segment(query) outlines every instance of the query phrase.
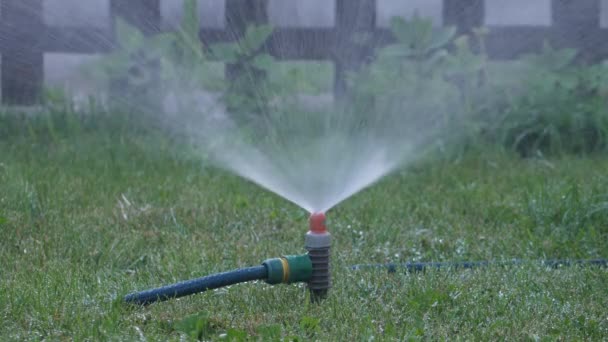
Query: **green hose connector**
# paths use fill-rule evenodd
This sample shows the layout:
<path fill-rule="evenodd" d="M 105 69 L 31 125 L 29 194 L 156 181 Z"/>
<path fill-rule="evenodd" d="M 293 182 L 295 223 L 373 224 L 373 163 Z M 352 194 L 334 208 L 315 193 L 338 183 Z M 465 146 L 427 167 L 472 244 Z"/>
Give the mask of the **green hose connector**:
<path fill-rule="evenodd" d="M 267 269 L 268 275 L 266 282 L 273 285 L 275 284 L 284 283 L 308 282 L 312 275 L 312 262 L 307 253 L 303 255 L 290 255 L 278 258 L 269 259 L 264 261 L 263 264 Z"/>

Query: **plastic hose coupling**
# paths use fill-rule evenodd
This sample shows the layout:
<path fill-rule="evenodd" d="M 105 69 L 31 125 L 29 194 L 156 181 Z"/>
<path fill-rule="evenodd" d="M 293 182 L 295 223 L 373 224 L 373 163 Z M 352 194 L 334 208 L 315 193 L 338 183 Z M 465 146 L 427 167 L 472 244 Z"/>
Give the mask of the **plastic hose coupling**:
<path fill-rule="evenodd" d="M 305 237 L 305 247 L 308 251 L 308 254 L 312 263 L 312 276 L 308 283 L 308 287 L 311 295 L 311 301 L 316 302 L 325 298 L 330 287 L 331 287 L 330 266 L 329 260 L 330 256 L 331 235 L 327 231 L 325 224 L 325 217 L 324 213 L 320 212 L 311 215 L 309 220 L 310 228 Z"/>
<path fill-rule="evenodd" d="M 266 260 L 263 263 L 267 270 L 268 275 L 266 281 L 269 284 L 273 284 L 286 283 L 286 284 L 298 282 L 306 282 L 310 280 L 313 270 L 311 260 L 307 254 L 303 255 L 290 255 L 278 258 L 274 258 Z"/>

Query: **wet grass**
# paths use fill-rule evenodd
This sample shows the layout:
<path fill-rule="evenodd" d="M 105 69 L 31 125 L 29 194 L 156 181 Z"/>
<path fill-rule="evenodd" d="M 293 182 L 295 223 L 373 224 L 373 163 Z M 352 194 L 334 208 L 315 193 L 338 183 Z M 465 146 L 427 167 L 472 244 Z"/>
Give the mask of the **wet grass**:
<path fill-rule="evenodd" d="M 0 340 L 178 340 L 182 337 L 217 339 L 377 340 L 432 339 L 600 340 L 608 337 L 608 269 L 575 267 L 550 270 L 532 262 L 515 267 L 491 267 L 475 270 L 434 270 L 417 274 L 348 270 L 349 264 L 416 261 L 445 261 L 608 257 L 608 159 L 600 157 L 567 157 L 556 160 L 520 159 L 505 153 L 476 153 L 454 160 L 421 163 L 392 176 L 329 212 L 329 226 L 334 237 L 333 262 L 334 289 L 322 305 L 309 305 L 304 286 L 269 286 L 262 283 L 244 284 L 142 308 L 125 306 L 119 299 L 128 292 L 259 263 L 269 257 L 302 252 L 307 216 L 303 211 L 251 184 L 211 168 L 175 148 L 174 142 L 117 129 L 89 129 L 77 123 L 65 134 L 45 120 L 6 130 L 0 141 Z"/>

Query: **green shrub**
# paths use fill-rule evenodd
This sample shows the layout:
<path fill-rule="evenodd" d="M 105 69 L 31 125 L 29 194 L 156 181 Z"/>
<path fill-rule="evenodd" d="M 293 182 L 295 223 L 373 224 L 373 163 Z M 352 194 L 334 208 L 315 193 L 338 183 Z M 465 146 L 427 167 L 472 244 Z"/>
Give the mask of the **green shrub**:
<path fill-rule="evenodd" d="M 390 137 L 409 136 L 421 146 L 436 147 L 449 154 L 491 145 L 517 152 L 524 157 L 536 155 L 585 154 L 603 152 L 607 149 L 608 119 L 608 68 L 606 64 L 582 65 L 575 63 L 576 51 L 570 49 L 554 50 L 547 43 L 541 52 L 524 56 L 514 61 L 490 61 L 485 52 L 486 28 L 475 29 L 471 36 L 457 36 L 454 28 L 435 28 L 430 21 L 415 16 L 411 19 L 393 18 L 390 28 L 397 42 L 377 50 L 372 61 L 358 71 L 349 74 L 348 83 L 351 96 L 331 113 L 353 130 L 364 130 Z M 295 122 L 306 121 L 306 115 L 317 115 L 295 105 L 294 98 L 303 91 L 315 92 L 327 75 L 310 75 L 289 71 L 261 49 L 272 32 L 272 26 L 249 26 L 244 37 L 234 43 L 222 43 L 204 47 L 198 40 L 198 20 L 195 1 L 187 0 L 184 5 L 187 15 L 177 31 L 147 38 L 120 20 L 117 27 L 121 49 L 103 60 L 97 74 L 111 78 L 124 75 L 136 88 L 128 98 L 136 103 L 144 102 L 156 88 L 150 85 L 159 81 L 147 69 L 153 60 L 160 60 L 162 84 L 175 91 L 204 89 L 220 92 L 223 103 L 246 132 L 256 131 L 261 124 L 271 131 L 274 123 L 282 124 L 290 114 Z M 216 62 L 240 66 L 242 72 L 229 81 L 209 65 Z M 326 73 L 323 68 L 311 68 L 309 73 Z M 256 74 L 266 74 L 271 77 L 255 78 Z M 190 106 L 184 106 L 186 112 L 194 111 Z"/>
<path fill-rule="evenodd" d="M 529 156 L 539 153 L 557 155 L 566 153 L 585 154 L 606 151 L 608 134 L 608 69 L 606 65 L 584 66 L 565 65 L 561 68 L 552 70 L 535 63 L 530 64 L 537 69 L 523 82 L 525 91 L 503 109 L 493 133 L 495 140 L 525 156 Z M 559 52 L 545 51 L 545 54 L 559 54 Z"/>

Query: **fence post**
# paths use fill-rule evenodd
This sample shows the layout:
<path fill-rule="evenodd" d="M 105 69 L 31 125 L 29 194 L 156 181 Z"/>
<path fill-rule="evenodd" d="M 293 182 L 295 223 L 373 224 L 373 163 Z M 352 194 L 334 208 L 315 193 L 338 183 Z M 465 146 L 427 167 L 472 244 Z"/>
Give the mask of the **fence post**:
<path fill-rule="evenodd" d="M 579 58 L 584 61 L 597 61 L 606 56 L 601 54 L 606 51 L 606 45 L 605 38 L 600 31 L 600 17 L 601 9 L 600 0 L 552 0 L 553 41 L 554 47 L 561 48 L 576 48 L 579 52 Z"/>
<path fill-rule="evenodd" d="M 158 111 L 162 106 L 162 102 L 160 78 L 160 62 L 153 60 L 142 60 L 134 63 L 133 73 L 142 72 L 149 72 L 149 78 L 145 84 L 141 86 L 133 86 L 129 81 L 129 75 L 121 75 L 111 81 L 109 90 L 111 101 L 115 102 L 125 101 L 130 103 L 121 103 L 133 108 L 146 111 Z M 146 37 L 160 32 L 161 22 L 161 17 L 160 0 L 110 0 L 110 15 L 115 38 L 115 24 L 117 18 L 121 18 L 130 25 L 141 31 Z"/>
<path fill-rule="evenodd" d="M 225 5 L 225 17 L 226 25 L 225 29 L 231 40 L 236 41 L 244 37 L 248 26 L 253 24 L 257 25 L 268 24 L 267 0 L 226 0 Z M 248 85 L 240 90 L 245 98 L 254 99 L 254 111 L 263 112 L 264 100 L 261 96 L 265 95 L 258 92 L 260 91 L 251 86 L 264 79 L 266 75 L 264 71 L 254 68 L 250 68 L 238 63 L 226 65 L 225 74 L 226 79 L 231 82 L 237 82 L 245 74 L 249 78 Z M 229 103 L 228 110 L 236 110 L 239 108 L 233 108 Z"/>
<path fill-rule="evenodd" d="M 373 51 L 370 42 L 363 41 L 372 37 L 376 26 L 376 0 L 336 0 L 336 13 L 335 42 L 333 57 L 335 67 L 334 90 L 334 95 L 336 99 L 342 98 L 346 95 L 347 89 L 347 85 L 346 80 L 348 72 L 356 70 L 369 58 Z"/>
<path fill-rule="evenodd" d="M 232 35 L 232 38 L 237 39 L 244 36 L 247 26 L 251 24 L 259 25 L 268 23 L 268 16 L 267 12 L 268 0 L 226 0 L 225 5 L 226 30 Z"/>
<path fill-rule="evenodd" d="M 2 0 L 0 4 L 0 25 L 4 26 L 7 36 L 0 37 L 0 42 L 3 46 L 1 76 L 2 102 L 11 105 L 29 105 L 37 103 L 41 98 L 44 79 L 44 60 L 40 37 L 44 36 L 45 26 L 43 20 L 43 13 L 42 0 Z"/>
<path fill-rule="evenodd" d="M 443 22 L 445 26 L 455 26 L 458 30 L 458 34 L 470 34 L 473 28 L 484 26 L 484 9 L 485 0 L 443 0 Z"/>

